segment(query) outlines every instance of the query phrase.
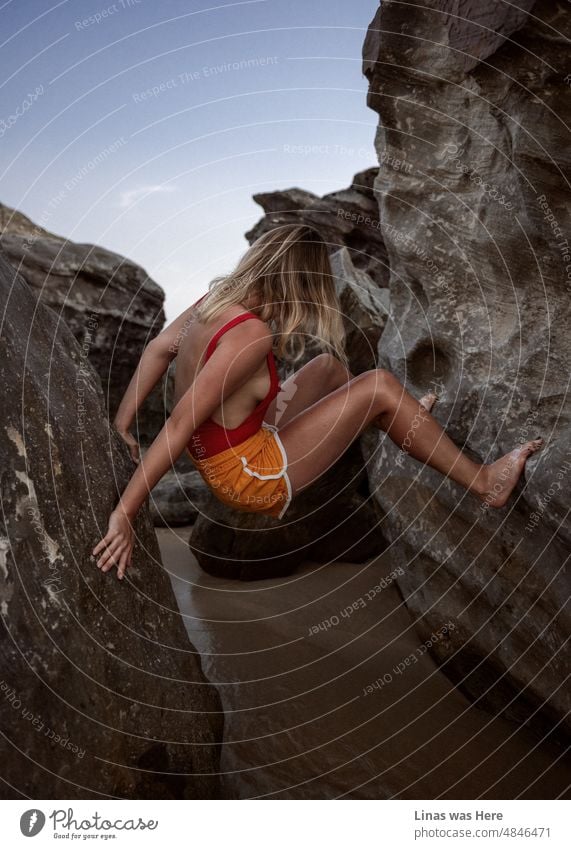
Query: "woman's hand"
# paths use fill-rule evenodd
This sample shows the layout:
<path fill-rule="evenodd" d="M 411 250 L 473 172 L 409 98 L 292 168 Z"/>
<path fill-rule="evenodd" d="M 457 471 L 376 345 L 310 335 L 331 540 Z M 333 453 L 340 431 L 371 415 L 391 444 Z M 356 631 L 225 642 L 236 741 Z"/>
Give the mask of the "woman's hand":
<path fill-rule="evenodd" d="M 110 517 L 106 536 L 96 545 L 92 552 L 94 557 L 103 552 L 96 563 L 103 573 L 109 571 L 113 565 L 117 565 L 119 579 L 123 579 L 127 566 L 131 565 L 132 550 L 134 543 L 134 532 L 128 516 L 120 508 L 113 511 Z"/>
<path fill-rule="evenodd" d="M 133 435 L 128 430 L 124 430 L 117 428 L 119 434 L 128 447 L 129 449 L 130 455 L 134 462 L 138 464 L 140 461 L 140 450 L 139 445 L 137 441 Z"/>

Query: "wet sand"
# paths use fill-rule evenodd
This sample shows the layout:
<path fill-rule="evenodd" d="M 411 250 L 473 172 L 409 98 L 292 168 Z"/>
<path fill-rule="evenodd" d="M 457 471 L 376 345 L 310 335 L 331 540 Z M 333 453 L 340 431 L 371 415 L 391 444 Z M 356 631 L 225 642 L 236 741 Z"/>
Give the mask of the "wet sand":
<path fill-rule="evenodd" d="M 190 528 L 157 530 L 165 568 L 169 572 L 189 637 L 201 654 L 205 675 L 218 686 L 225 712 L 222 770 L 226 795 L 231 798 L 335 798 L 472 799 L 559 798 L 571 782 L 571 769 L 557 749 L 541 744 L 536 736 L 471 704 L 439 670 L 423 647 L 394 583 L 376 592 L 370 602 L 366 597 L 393 569 L 386 555 L 364 565 L 341 563 L 325 566 L 306 564 L 291 577 L 247 583 L 210 577 L 202 571 L 187 546 Z"/>

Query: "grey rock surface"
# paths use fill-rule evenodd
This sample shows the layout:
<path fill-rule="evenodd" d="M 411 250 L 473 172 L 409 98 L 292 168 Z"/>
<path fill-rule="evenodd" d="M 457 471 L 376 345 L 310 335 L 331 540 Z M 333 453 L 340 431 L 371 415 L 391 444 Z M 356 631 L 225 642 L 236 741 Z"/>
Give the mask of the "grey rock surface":
<path fill-rule="evenodd" d="M 512 718 L 562 729 L 569 724 L 571 693 L 567 686 L 569 617 L 566 605 L 569 595 L 571 435 L 569 392 L 571 365 L 571 258 L 569 245 L 570 99 L 567 73 L 571 10 L 563 2 L 459 3 L 449 2 L 406 4 L 383 2 L 370 27 L 363 47 L 363 69 L 369 80 L 368 103 L 380 116 L 376 142 L 380 166 L 375 185 L 383 236 L 390 263 L 391 316 L 379 343 L 379 363 L 394 372 L 417 397 L 434 386 L 441 397 L 433 413 L 455 442 L 478 462 L 492 462 L 527 439 L 542 435 L 547 446 L 532 458 L 508 505 L 500 511 L 483 510 L 478 500 L 433 470 L 400 453 L 389 439 L 366 439 L 371 485 L 384 512 L 395 560 L 406 569 L 398 583 L 423 635 L 451 617 L 457 625 L 450 645 L 433 647 L 443 669 L 471 696 Z M 397 169 L 386 164 L 389 158 L 405 164 Z"/>
<path fill-rule="evenodd" d="M 275 226 L 286 223 L 303 223 L 316 228 L 328 243 L 331 253 L 344 246 L 349 252 L 351 260 L 356 269 L 366 272 L 377 286 L 384 287 L 388 286 L 388 265 L 378 217 L 378 208 L 373 189 L 374 182 L 378 168 L 367 169 L 354 175 L 352 183 L 348 188 L 330 193 L 321 197 L 310 192 L 297 188 L 254 194 L 253 199 L 262 206 L 266 214 L 252 229 L 245 234 L 250 244 L 263 233 Z"/>
<path fill-rule="evenodd" d="M 388 319 L 390 307 L 390 293 L 388 288 L 379 288 L 366 273 L 355 268 L 348 250 L 343 247 L 330 256 L 331 267 L 336 280 L 336 287 L 345 327 L 346 339 L 346 346 L 351 372 L 357 374 L 376 367 L 378 342 Z"/>
<path fill-rule="evenodd" d="M 161 329 L 165 320 L 163 308 L 164 292 L 140 266 L 120 255 L 96 245 L 76 243 L 47 231 L 16 210 L 0 204 L 0 247 L 14 267 L 25 279 L 41 302 L 53 308 L 70 328 L 100 377 L 109 414 L 112 419 L 144 348 Z M 136 430 L 143 444 L 152 441 L 164 422 L 164 404 L 162 400 L 162 389 L 158 387 L 140 409 Z"/>
<path fill-rule="evenodd" d="M 199 656 L 187 638 L 168 576 L 162 566 L 156 538 L 146 507 L 138 514 L 133 562 L 123 583 L 112 573 L 99 573 L 90 552 L 106 531 L 108 517 L 134 468 L 126 449 L 107 419 L 100 382 L 78 342 L 55 311 L 38 303 L 29 287 L 0 251 L 0 377 L 3 405 L 0 445 L 2 476 L 0 534 L 0 607 L 3 619 L 0 646 L 0 723 L 3 734 L 2 792 L 4 798 L 216 798 L 220 791 L 217 776 L 222 724 L 218 695 L 202 674 Z"/>
<path fill-rule="evenodd" d="M 152 491 L 150 499 L 150 511 L 155 527 L 183 526 L 192 524 L 201 512 L 205 510 L 210 501 L 210 490 L 196 469 L 184 472 L 180 472 L 176 469 L 167 473 Z"/>

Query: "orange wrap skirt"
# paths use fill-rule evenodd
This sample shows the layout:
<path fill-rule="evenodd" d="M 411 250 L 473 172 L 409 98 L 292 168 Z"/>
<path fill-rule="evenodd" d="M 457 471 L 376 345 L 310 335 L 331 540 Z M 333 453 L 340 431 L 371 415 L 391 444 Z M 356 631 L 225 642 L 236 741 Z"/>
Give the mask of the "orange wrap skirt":
<path fill-rule="evenodd" d="M 219 453 L 200 459 L 188 452 L 193 463 L 215 496 L 226 505 L 241 511 L 260 513 L 282 519 L 292 499 L 291 485 L 287 472 L 287 459 L 284 447 L 275 426 L 264 423 L 258 431 L 246 440 Z M 193 451 L 200 453 L 200 445 L 193 442 Z"/>

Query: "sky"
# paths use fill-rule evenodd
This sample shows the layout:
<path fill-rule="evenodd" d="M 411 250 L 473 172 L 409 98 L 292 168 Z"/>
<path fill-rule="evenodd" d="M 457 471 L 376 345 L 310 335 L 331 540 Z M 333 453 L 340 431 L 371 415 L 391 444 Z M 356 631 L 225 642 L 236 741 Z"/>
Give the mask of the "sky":
<path fill-rule="evenodd" d="M 0 27 L 3 63 L 0 84 L 0 202 L 19 210 L 49 230 L 74 241 L 98 244 L 138 262 L 164 288 L 169 322 L 206 291 L 212 277 L 230 272 L 249 245 L 244 235 L 264 214 L 252 194 L 298 187 L 320 195 L 349 186 L 354 174 L 377 163 L 373 140 L 378 116 L 366 106 L 367 79 L 361 73 L 361 47 L 378 4 L 375 0 L 251 0 L 223 3 L 189 0 L 0 0 Z"/>

